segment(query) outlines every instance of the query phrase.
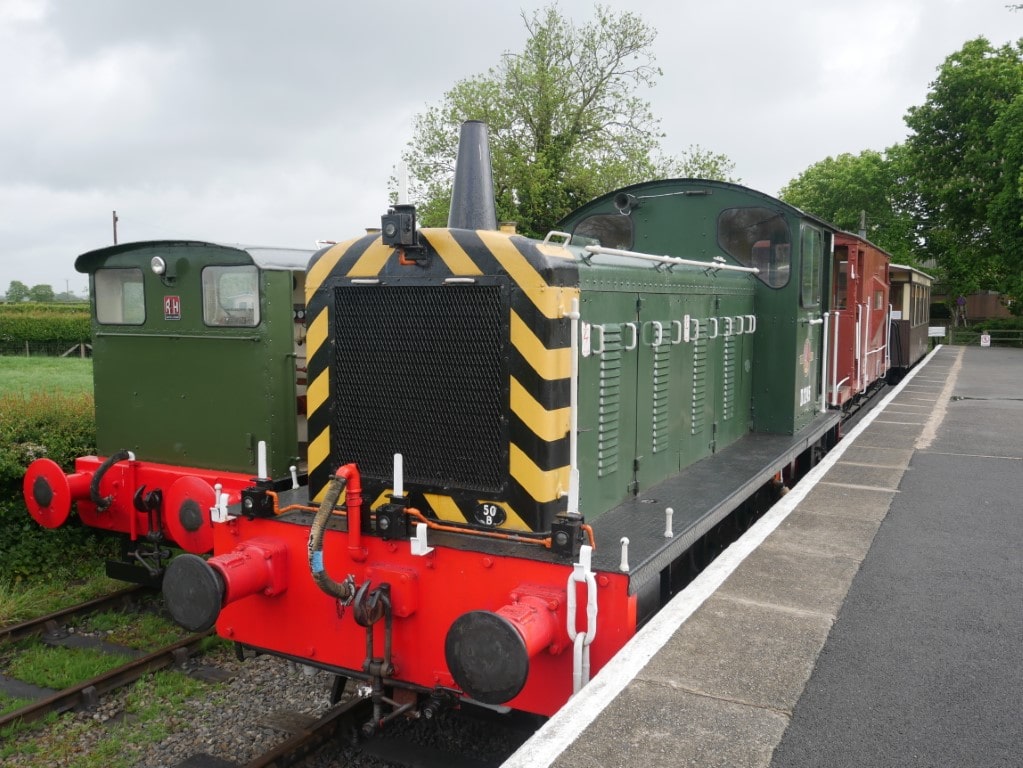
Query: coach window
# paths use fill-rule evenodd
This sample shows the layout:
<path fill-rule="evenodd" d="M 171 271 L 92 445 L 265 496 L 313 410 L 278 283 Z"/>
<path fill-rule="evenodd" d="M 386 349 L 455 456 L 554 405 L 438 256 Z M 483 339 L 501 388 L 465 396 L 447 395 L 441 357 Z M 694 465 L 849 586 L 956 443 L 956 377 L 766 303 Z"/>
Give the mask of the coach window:
<path fill-rule="evenodd" d="M 101 324 L 122 325 L 142 325 L 146 319 L 142 270 L 137 268 L 108 268 L 97 270 L 94 275 L 95 309 L 97 322 Z"/>
<path fill-rule="evenodd" d="M 240 265 L 236 266 L 208 266 L 202 270 L 203 314 L 205 324 L 209 326 L 231 326 L 254 327 L 260 323 L 258 279 L 258 269 L 253 265 Z"/>
<path fill-rule="evenodd" d="M 821 230 L 803 224 L 801 236 L 802 263 L 801 268 L 801 306 L 807 308 L 819 306 L 821 295 L 821 271 L 823 255 L 823 238 Z"/>
<path fill-rule="evenodd" d="M 756 277 L 768 285 L 777 289 L 788 284 L 791 267 L 791 238 L 788 224 L 781 213 L 764 207 L 743 207 L 723 210 L 718 218 L 718 243 L 722 250 L 744 266 L 756 267 L 759 271 Z"/>
<path fill-rule="evenodd" d="M 578 224 L 573 232 L 572 242 L 577 245 L 598 244 L 604 247 L 620 249 L 631 249 L 633 241 L 633 223 L 630 216 L 615 213 L 594 215 L 586 218 Z"/>

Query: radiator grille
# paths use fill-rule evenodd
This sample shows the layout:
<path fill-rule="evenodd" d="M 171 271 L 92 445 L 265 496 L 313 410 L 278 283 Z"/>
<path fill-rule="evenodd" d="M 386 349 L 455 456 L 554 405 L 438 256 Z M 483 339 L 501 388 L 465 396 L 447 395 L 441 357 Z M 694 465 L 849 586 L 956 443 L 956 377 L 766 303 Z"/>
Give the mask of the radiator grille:
<path fill-rule="evenodd" d="M 362 476 L 386 480 L 392 476 L 393 453 L 403 454 L 406 483 L 498 493 L 503 487 L 507 471 L 506 405 L 508 376 L 506 372 L 507 312 L 500 285 L 408 286 L 354 286 L 335 289 L 334 380 L 331 426 L 332 453 L 339 463 L 358 462 Z"/>
<path fill-rule="evenodd" d="M 619 324 L 603 325 L 603 351 L 600 355 L 597 473 L 599 477 L 604 477 L 617 471 L 620 451 L 621 387 L 623 360 L 622 332 Z"/>
<path fill-rule="evenodd" d="M 722 380 L 721 384 L 723 393 L 721 417 L 723 421 L 731 420 L 735 412 L 737 368 L 736 342 L 738 337 L 733 334 L 724 339 L 722 370 Z"/>
<path fill-rule="evenodd" d="M 708 349 L 707 328 L 706 324 L 701 322 L 698 328 L 699 336 L 693 343 L 693 380 L 691 404 L 691 435 L 702 434 L 705 423 L 708 365 Z"/>

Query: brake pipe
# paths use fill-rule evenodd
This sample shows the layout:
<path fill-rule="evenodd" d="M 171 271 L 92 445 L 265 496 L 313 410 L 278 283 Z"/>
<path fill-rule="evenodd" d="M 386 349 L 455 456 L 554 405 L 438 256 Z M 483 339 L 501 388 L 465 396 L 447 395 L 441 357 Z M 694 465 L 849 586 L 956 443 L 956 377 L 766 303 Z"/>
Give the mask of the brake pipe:
<path fill-rule="evenodd" d="M 327 523 L 336 503 L 349 481 L 350 473 L 342 473 L 340 468 L 331 478 L 322 501 L 311 526 L 308 544 L 308 555 L 310 570 L 313 579 L 323 592 L 347 604 L 354 598 L 355 590 L 354 578 L 351 573 L 343 582 L 334 581 L 326 572 L 323 560 L 323 542 Z M 349 534 L 351 542 L 353 517 L 349 517 Z M 361 507 L 361 486 L 357 493 L 357 503 Z M 361 510 L 356 512 L 355 519 L 358 524 Z"/>
<path fill-rule="evenodd" d="M 90 500 L 95 504 L 99 512 L 104 512 L 109 508 L 114 498 L 113 494 L 102 498 L 99 493 L 99 488 L 102 478 L 113 465 L 124 460 L 135 461 L 135 456 L 133 452 L 126 450 L 121 450 L 107 458 L 97 470 L 93 476 L 90 484 L 89 493 Z"/>

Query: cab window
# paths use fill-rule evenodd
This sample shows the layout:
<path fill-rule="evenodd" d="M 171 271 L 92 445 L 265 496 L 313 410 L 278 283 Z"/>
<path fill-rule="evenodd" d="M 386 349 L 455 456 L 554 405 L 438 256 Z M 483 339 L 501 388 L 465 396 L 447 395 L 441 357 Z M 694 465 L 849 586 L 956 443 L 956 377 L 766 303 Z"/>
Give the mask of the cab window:
<path fill-rule="evenodd" d="M 823 252 L 823 236 L 821 231 L 814 227 L 803 225 L 801 236 L 802 263 L 801 268 L 801 306 L 806 308 L 819 306 L 821 297 L 821 279 Z"/>
<path fill-rule="evenodd" d="M 598 245 L 609 248 L 622 249 L 631 249 L 633 241 L 633 224 L 631 216 L 617 214 L 599 214 L 588 217 L 580 222 L 573 232 L 572 243 L 576 245 Z"/>
<path fill-rule="evenodd" d="M 745 266 L 758 268 L 757 278 L 771 287 L 779 288 L 788 284 L 791 267 L 791 237 L 788 224 L 781 213 L 764 207 L 753 206 L 723 210 L 719 216 L 717 232 L 718 242 L 723 251 Z"/>
<path fill-rule="evenodd" d="M 142 270 L 138 268 L 105 268 L 96 270 L 94 277 L 95 309 L 97 322 L 101 324 L 120 325 L 142 325 L 146 320 L 143 278 Z"/>
<path fill-rule="evenodd" d="M 240 265 L 236 266 L 206 266 L 202 272 L 203 314 L 205 324 L 209 326 L 231 326 L 254 327 L 260 323 L 259 300 L 258 269 L 253 265 Z"/>

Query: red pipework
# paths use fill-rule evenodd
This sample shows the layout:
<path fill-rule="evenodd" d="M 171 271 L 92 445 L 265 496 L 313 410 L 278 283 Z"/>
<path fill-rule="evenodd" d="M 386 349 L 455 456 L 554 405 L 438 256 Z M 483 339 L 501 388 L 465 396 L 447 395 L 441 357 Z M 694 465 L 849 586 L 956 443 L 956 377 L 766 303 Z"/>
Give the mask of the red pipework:
<path fill-rule="evenodd" d="M 210 558 L 207 562 L 221 576 L 224 585 L 223 606 L 256 593 L 272 596 L 283 593 L 287 588 L 287 574 L 288 552 L 286 543 L 272 537 L 257 537 L 239 544 L 232 552 Z"/>
<path fill-rule="evenodd" d="M 345 487 L 349 542 L 348 547 L 349 553 L 352 559 L 357 562 L 362 562 L 367 558 L 368 552 L 361 545 L 361 513 L 362 499 L 361 476 L 356 464 L 351 463 L 339 467 L 335 474 L 346 481 Z"/>

